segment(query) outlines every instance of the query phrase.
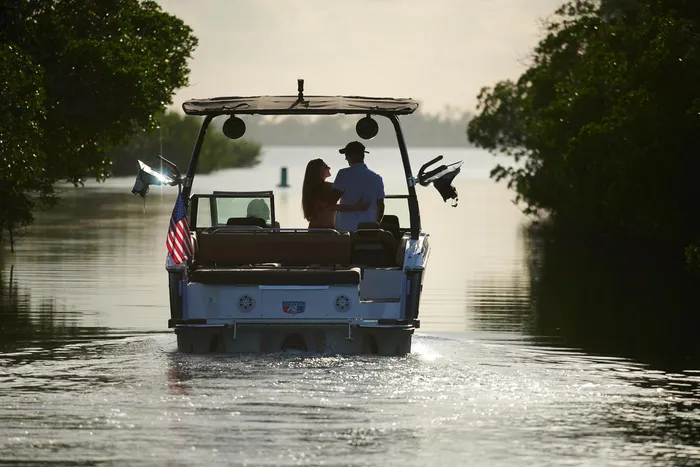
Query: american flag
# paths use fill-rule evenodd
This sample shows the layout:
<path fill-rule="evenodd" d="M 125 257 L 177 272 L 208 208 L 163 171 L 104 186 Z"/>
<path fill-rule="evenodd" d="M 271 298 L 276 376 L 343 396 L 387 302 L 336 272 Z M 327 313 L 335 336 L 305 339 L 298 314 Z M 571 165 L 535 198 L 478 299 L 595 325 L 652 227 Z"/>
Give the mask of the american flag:
<path fill-rule="evenodd" d="M 192 245 L 185 204 L 184 195 L 179 192 L 173 211 L 170 222 L 166 243 L 167 248 L 171 257 L 176 264 L 180 264 L 187 259 L 192 257 Z"/>

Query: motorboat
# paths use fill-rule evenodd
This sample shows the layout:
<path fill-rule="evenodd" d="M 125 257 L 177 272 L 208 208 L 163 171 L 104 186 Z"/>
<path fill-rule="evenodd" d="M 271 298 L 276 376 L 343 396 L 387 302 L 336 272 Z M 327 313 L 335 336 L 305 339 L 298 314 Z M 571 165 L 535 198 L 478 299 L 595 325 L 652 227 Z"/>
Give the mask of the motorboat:
<path fill-rule="evenodd" d="M 445 201 L 458 199 L 452 181 L 459 172 L 462 162 L 427 170 L 443 156 L 431 160 L 414 176 L 399 118 L 413 114 L 420 105 L 414 99 L 343 96 L 304 96 L 302 79 L 298 81 L 297 95 L 281 96 L 225 97 L 187 100 L 182 107 L 186 115 L 202 116 L 202 122 L 185 175 L 170 161 L 160 157 L 168 170 L 159 172 L 141 161 L 133 193 L 144 196 L 150 185 L 176 185 L 180 191 L 173 214 L 168 242 L 175 240 L 184 232 L 187 238 L 176 253 L 169 252 L 166 262 L 169 286 L 170 318 L 167 325 L 176 333 L 178 351 L 189 353 L 254 353 L 296 350 L 316 353 L 402 355 L 410 353 L 413 332 L 420 327 L 419 308 L 426 268 L 431 249 L 429 236 L 422 228 L 416 186 L 434 185 Z M 372 139 L 378 132 L 377 118 L 388 118 L 396 135 L 407 190 L 406 194 L 387 194 L 385 201 L 385 214 L 379 223 L 362 223 L 352 232 L 281 225 L 275 215 L 275 191 L 263 190 L 250 192 L 236 191 L 192 192 L 204 138 L 214 118 L 225 118 L 220 131 L 233 140 L 245 135 L 245 124 L 240 115 L 308 115 L 325 116 L 342 114 L 360 116 L 355 129 L 361 139 Z M 177 210 L 185 216 L 185 229 L 178 230 Z"/>

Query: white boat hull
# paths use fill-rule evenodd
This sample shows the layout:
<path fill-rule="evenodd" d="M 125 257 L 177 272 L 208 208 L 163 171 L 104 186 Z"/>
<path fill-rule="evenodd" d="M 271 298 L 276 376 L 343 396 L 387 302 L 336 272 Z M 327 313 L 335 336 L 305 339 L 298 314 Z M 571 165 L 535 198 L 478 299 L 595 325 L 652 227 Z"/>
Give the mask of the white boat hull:
<path fill-rule="evenodd" d="M 358 325 L 318 324 L 288 324 L 276 323 L 262 324 L 251 323 L 237 324 L 222 326 L 178 326 L 175 330 L 177 337 L 178 351 L 185 353 L 272 353 L 293 350 L 325 354 L 369 354 L 387 356 L 398 356 L 411 353 L 411 339 L 414 329 L 413 325 L 384 327 L 362 327 Z"/>
<path fill-rule="evenodd" d="M 293 283 L 257 284 L 246 281 L 262 278 L 270 282 L 291 278 L 313 278 L 315 271 L 294 269 L 235 269 L 205 271 L 205 275 L 186 277 L 186 269 L 167 263 L 170 276 L 171 314 L 170 327 L 175 329 L 179 351 L 187 353 L 262 353 L 297 350 L 315 353 L 397 355 L 410 354 L 412 334 L 419 327 L 418 310 L 424 271 L 430 250 L 427 235 L 423 234 L 416 241 L 408 240 L 401 268 L 354 268 L 336 271 L 319 271 L 322 275 L 337 279 L 326 284 L 297 285 Z M 355 277 L 356 284 L 344 280 Z"/>

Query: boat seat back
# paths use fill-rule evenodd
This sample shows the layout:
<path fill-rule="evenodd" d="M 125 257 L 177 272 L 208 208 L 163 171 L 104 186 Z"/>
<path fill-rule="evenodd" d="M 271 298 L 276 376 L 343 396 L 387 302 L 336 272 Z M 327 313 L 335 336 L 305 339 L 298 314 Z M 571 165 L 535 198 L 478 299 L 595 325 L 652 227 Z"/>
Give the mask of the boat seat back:
<path fill-rule="evenodd" d="M 195 267 L 221 267 L 268 263 L 278 263 L 284 266 L 299 266 L 314 264 L 350 264 L 350 234 L 330 233 L 321 234 L 317 232 L 297 231 L 249 231 L 227 228 L 213 232 L 201 231 L 198 236 L 198 247 L 195 253 Z"/>
<path fill-rule="evenodd" d="M 262 228 L 268 227 L 262 218 L 254 217 L 233 217 L 228 219 L 226 225 L 229 226 L 256 226 Z"/>
<path fill-rule="evenodd" d="M 402 235 L 400 231 L 400 224 L 398 216 L 394 215 L 384 215 L 381 221 L 380 228 L 389 232 L 392 234 L 397 242 L 400 242 Z"/>
<path fill-rule="evenodd" d="M 393 235 L 388 231 L 376 228 L 377 229 L 359 229 L 351 233 L 350 239 L 351 257 L 351 264 L 355 265 L 377 267 L 391 267 L 396 265 L 397 243 Z"/>
<path fill-rule="evenodd" d="M 256 230 L 260 231 L 264 229 L 260 227 L 255 225 L 232 225 L 227 227 L 232 230 L 247 231 L 251 231 Z"/>
<path fill-rule="evenodd" d="M 192 282 L 217 285 L 295 285 L 304 286 L 327 285 L 344 285 L 355 286 L 360 284 L 361 276 L 360 270 L 356 269 L 330 270 L 287 270 L 253 269 L 199 269 L 194 271 L 192 275 Z"/>

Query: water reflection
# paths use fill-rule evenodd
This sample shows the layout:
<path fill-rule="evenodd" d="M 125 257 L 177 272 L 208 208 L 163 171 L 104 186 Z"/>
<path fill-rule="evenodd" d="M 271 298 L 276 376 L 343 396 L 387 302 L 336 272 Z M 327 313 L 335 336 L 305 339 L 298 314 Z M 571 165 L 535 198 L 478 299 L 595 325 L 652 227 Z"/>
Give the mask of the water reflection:
<path fill-rule="evenodd" d="M 6 277 L 10 268 L 14 264 L 14 279 L 31 299 L 32 306 L 19 305 L 20 312 L 36 315 L 39 301 L 54 303 L 54 313 L 89 334 L 108 332 L 113 337 L 156 331 L 166 332 L 168 310 L 166 277 L 163 271 L 165 255 L 164 238 L 172 206 L 173 192 L 161 199 L 155 192 L 147 197 L 145 214 L 143 201 L 127 192 L 99 186 L 75 189 L 64 186 L 60 205 L 53 209 L 37 213 L 37 222 L 17 244 L 15 253 L 0 250 L 0 256 L 4 258 L 3 272 Z"/>
<path fill-rule="evenodd" d="M 90 340 L 105 332 L 103 329 L 87 329 L 79 327 L 64 309 L 52 299 L 41 299 L 33 301 L 30 293 L 19 284 L 15 277 L 14 266 L 10 266 L 9 270 L 4 270 L 0 256 L 0 352 L 5 353 L 14 351 L 20 348 L 41 348 L 48 349 L 57 347 L 69 341 Z"/>
<path fill-rule="evenodd" d="M 698 458 L 697 444 L 700 439 L 700 419 L 697 409 L 700 404 L 700 378 L 697 374 L 687 373 L 666 374 L 661 372 L 654 374 L 647 370 L 643 373 L 624 377 L 634 384 L 658 395 L 653 401 L 640 399 L 628 401 L 625 407 L 618 407 L 612 411 L 607 421 L 610 427 L 624 433 L 629 443 L 640 445 L 648 443 L 648 447 L 641 451 L 653 458 L 671 463 L 687 465 L 694 463 L 689 459 Z"/>
<path fill-rule="evenodd" d="M 560 336 L 565 345 L 596 353 L 630 357 L 662 369 L 673 371 L 699 367 L 700 354 L 697 337 L 700 282 L 685 272 L 681 264 L 671 264 L 656 257 L 650 251 L 634 251 L 601 247 L 591 248 L 556 238 L 540 237 L 531 243 L 531 253 L 536 274 L 531 277 L 534 311 L 533 334 Z"/>
<path fill-rule="evenodd" d="M 590 449 L 602 432 L 616 431 L 628 442 L 621 449 L 629 458 L 654 459 L 661 463 L 683 463 L 697 457 L 696 443 L 700 436 L 697 408 L 700 403 L 700 347 L 696 338 L 700 300 L 698 280 L 688 275 L 681 264 L 672 264 L 646 252 L 585 246 L 523 227 L 521 237 L 528 279 L 516 273 L 513 277 L 483 278 L 472 281 L 466 288 L 470 304 L 468 312 L 477 314 L 476 329 L 485 330 L 515 331 L 527 338 L 532 361 L 549 368 L 567 368 L 571 374 L 582 374 L 590 381 L 588 390 L 609 392 L 599 381 L 612 377 L 616 378 L 626 393 L 604 411 L 588 411 L 588 422 L 595 430 L 578 434 Z M 572 407 L 561 407 L 573 416 Z"/>
<path fill-rule="evenodd" d="M 147 216 L 143 211 L 143 205 L 122 193 L 96 188 L 80 189 L 64 188 L 60 205 L 53 209 L 37 212 L 37 221 L 18 242 L 14 254 L 7 249 L 0 250 L 0 352 L 19 352 L 32 358 L 52 355 L 51 350 L 68 343 L 85 342 L 99 339 L 135 335 L 138 323 L 148 317 L 148 307 L 166 309 L 166 305 L 143 278 L 162 263 L 162 255 L 156 260 L 142 265 L 138 262 L 155 250 L 149 244 L 159 232 L 153 229 L 152 218 L 161 217 L 166 224 L 170 207 L 155 197 L 149 198 Z M 128 308 L 130 302 L 135 306 L 133 315 Z"/>
<path fill-rule="evenodd" d="M 696 337 L 700 316 L 697 312 L 700 307 L 700 281 L 686 273 L 682 264 L 671 264 L 647 252 L 586 246 L 561 238 L 557 238 L 523 227 L 522 250 L 527 266 L 524 274 L 515 274 L 511 277 L 481 278 L 470 282 L 466 289 L 471 305 L 467 311 L 477 313 L 477 329 L 499 329 L 523 332 L 537 342 L 579 349 L 592 354 L 626 357 L 669 371 L 700 367 L 700 346 Z"/>

